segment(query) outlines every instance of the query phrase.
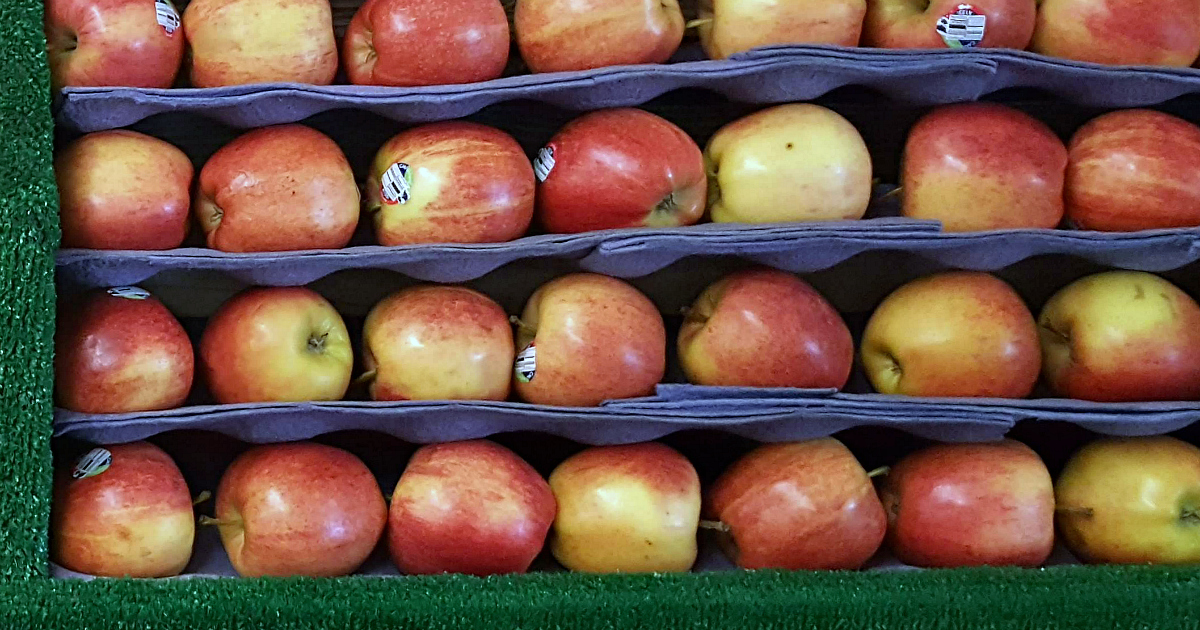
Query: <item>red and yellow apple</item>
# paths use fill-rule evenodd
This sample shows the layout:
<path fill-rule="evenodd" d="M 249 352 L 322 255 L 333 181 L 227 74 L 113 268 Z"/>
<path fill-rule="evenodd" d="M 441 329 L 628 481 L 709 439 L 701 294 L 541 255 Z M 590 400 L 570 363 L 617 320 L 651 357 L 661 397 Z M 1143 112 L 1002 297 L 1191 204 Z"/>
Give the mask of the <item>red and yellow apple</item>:
<path fill-rule="evenodd" d="M 164 250 L 180 247 L 189 232 L 191 186 L 194 170 L 191 162 L 185 153 L 167 142 L 134 131 L 114 130 L 85 135 L 66 146 L 55 158 L 55 171 L 59 192 L 62 247 L 70 248 L 141 250 Z"/>
<path fill-rule="evenodd" d="M 702 217 L 705 206 L 706 187 L 703 156 L 697 144 L 681 129 L 663 118 L 639 109 L 619 108 L 588 113 L 568 123 L 539 152 L 534 167 L 539 183 L 536 199 L 537 215 L 543 226 L 552 233 L 573 233 L 607 229 L 638 227 L 668 227 L 694 224 Z"/>
<path fill-rule="evenodd" d="M 367 0 L 359 8 L 348 26 L 343 43 L 343 60 L 350 82 L 361 85 L 418 86 L 469 83 L 494 79 L 501 76 L 507 64 L 510 47 L 509 23 L 504 8 L 498 0 Z"/>
<path fill-rule="evenodd" d="M 1079 61 L 1114 65 L 1191 66 L 1200 54 L 1200 14 L 1193 0 L 1156 0 L 1152 5 L 1140 0 L 1040 0 L 1037 20 L 1030 50 L 1045 55 Z"/>
<path fill-rule="evenodd" d="M 256 252 L 342 248 L 348 244 L 357 226 L 360 209 L 359 192 L 352 169 L 341 149 L 327 136 L 307 126 L 290 124 L 262 128 L 243 134 L 214 153 L 202 168 L 193 208 L 212 248 L 228 252 Z"/>
<path fill-rule="evenodd" d="M 242 291 L 225 302 L 208 320 L 199 345 L 200 361 L 206 383 L 217 402 L 223 404 L 263 402 L 326 401 L 340 400 L 348 389 L 353 365 L 353 353 L 348 332 L 342 318 L 330 303 L 314 291 L 301 287 L 256 287 Z"/>
<path fill-rule="evenodd" d="M 185 38 L 179 16 L 170 0 L 47 0 L 45 4 L 44 26 L 52 81 L 55 89 L 68 86 L 97 87 L 169 88 L 173 85 L 181 67 L 185 46 Z"/>
<path fill-rule="evenodd" d="M 1092 119 L 1075 133 L 1069 145 L 1070 162 L 1067 170 L 1065 195 L 1067 216 L 1081 229 L 1107 231 L 1129 231 L 1200 226 L 1200 172 L 1191 166 L 1200 162 L 1200 126 L 1168 114 L 1148 109 L 1131 109 L 1112 112 Z"/>
<path fill-rule="evenodd" d="M 705 525 L 722 531 L 722 547 L 735 564 L 743 569 L 844 570 L 858 569 L 880 549 L 887 527 L 886 515 L 870 478 L 853 454 L 838 439 L 826 438 L 808 441 L 762 445 L 738 460 L 720 476 L 707 493 L 704 510 Z"/>
<path fill-rule="evenodd" d="M 1038 379 L 1041 363 L 1037 325 L 1021 297 L 1003 280 L 983 272 L 943 272 L 911 281 L 888 295 L 872 314 L 864 331 L 861 350 L 862 360 L 870 382 L 879 393 L 937 397 L 984 397 L 1023 398 L 1031 393 Z"/>
<path fill-rule="evenodd" d="M 261 83 L 295 83 L 325 85 L 332 84 L 338 68 L 338 52 L 329 0 L 191 0 L 184 12 L 183 23 L 189 44 L 190 78 L 193 86 L 202 88 Z"/>
<path fill-rule="evenodd" d="M 829 302 L 808 284 L 792 274 L 770 269 L 753 269 L 732 274 L 707 287 L 689 310 L 678 337 L 680 363 L 689 381 L 701 385 L 766 387 L 841 388 L 846 384 L 854 361 L 853 339 L 847 325 Z"/>
<path fill-rule="evenodd" d="M 713 222 L 754 223 L 796 222 L 861 219 L 868 208 L 872 190 L 872 166 L 871 157 L 863 138 L 850 122 L 832 110 L 813 104 L 786 104 L 762 110 L 723 126 L 710 140 L 704 153 L 709 183 L 708 207 Z"/>
<path fill-rule="evenodd" d="M 906 456 L 888 472 L 879 494 L 888 513 L 888 544 L 898 559 L 907 564 L 921 567 L 1014 566 L 1037 567 L 1047 560 L 1054 544 L 1055 504 L 1053 481 L 1041 458 L 1028 446 L 1010 439 L 991 443 L 934 445 Z"/>
<path fill-rule="evenodd" d="M 227 555 L 237 573 L 245 577 L 276 576 L 334 577 L 352 573 L 366 560 L 381 539 L 387 522 L 387 505 L 374 475 L 358 457 L 341 449 L 308 441 L 258 446 L 240 455 L 224 472 L 217 489 L 214 521 L 201 521 L 217 525 Z"/>
<path fill-rule="evenodd" d="M 901 179 L 903 215 L 911 218 L 941 221 L 945 230 L 954 232 L 1024 228 L 1054 228 L 1061 222 L 1064 211 L 1064 179 L 1068 161 L 1067 150 L 1062 141 L 1046 124 L 1019 110 L 999 104 L 978 102 L 943 106 L 922 117 L 908 134 L 902 159 Z"/>
<path fill-rule="evenodd" d="M 388 246 L 421 243 L 470 243 L 510 241 L 525 234 L 533 218 L 535 183 L 533 168 L 522 147 L 509 135 L 497 129 L 472 122 L 454 121 L 418 126 L 392 138 L 376 153 L 367 185 L 367 208 L 374 213 L 375 232 L 379 243 Z"/>
<path fill-rule="evenodd" d="M 174 461 L 159 448 L 145 441 L 92 449 L 69 468 L 60 468 L 55 477 L 50 533 L 51 558 L 56 563 L 74 572 L 106 577 L 157 578 L 176 576 L 184 570 L 192 554 L 195 531 L 195 518 L 188 486 Z"/>
<path fill-rule="evenodd" d="M 510 391 L 515 353 L 512 329 L 507 315 L 501 306 L 483 294 L 465 287 L 447 286 L 421 286 L 403 290 L 382 300 L 369 312 L 364 325 L 364 361 L 371 397 L 375 400 L 418 400 L 451 399 L 506 400 Z"/>
<path fill-rule="evenodd" d="M 1178 400 L 1200 400 L 1200 305 L 1177 286 L 1155 274 L 1133 271 L 1110 271 L 1084 277 L 1062 288 L 1047 301 L 1038 318 L 1042 346 L 1045 380 L 1057 394 L 1071 398 L 1107 402 Z"/>
<path fill-rule="evenodd" d="M 144 290 L 134 287 L 117 287 L 106 290 L 92 291 L 75 298 L 66 298 L 60 307 L 55 335 L 55 396 L 58 406 L 73 411 L 87 413 L 125 413 L 171 409 L 183 404 L 191 389 L 194 373 L 194 353 L 190 339 L 181 324 L 163 304 Z"/>
<path fill-rule="evenodd" d="M 595 406 L 606 400 L 651 395 L 664 375 L 666 366 L 666 337 L 664 321 L 655 304 L 635 288 L 624 281 L 598 274 L 578 273 L 560 277 L 541 286 L 530 297 L 519 320 L 516 338 L 515 389 L 523 400 L 536 404 L 567 406 Z"/>
<path fill-rule="evenodd" d="M 1004 48 L 1024 50 L 1032 39 L 1037 16 L 1037 0 L 868 0 L 862 40 L 864 46 L 884 48 Z"/>
<path fill-rule="evenodd" d="M 710 59 L 722 59 L 737 53 L 764 46 L 791 44 L 827 44 L 851 47 L 858 46 L 868 0 L 792 0 L 785 2 L 774 0 L 699 0 L 698 30 L 702 46 Z"/>
<path fill-rule="evenodd" d="M 691 568 L 697 558 L 697 536 L 701 506 L 701 494 L 698 476 L 691 463 L 674 449 L 660 443 L 648 442 L 628 445 L 590 447 L 566 459 L 551 474 L 548 480 L 558 507 L 550 537 L 550 548 L 554 557 L 568 570 L 591 573 L 684 572 Z"/>
<path fill-rule="evenodd" d="M 579 71 L 611 66 L 662 63 L 668 60 L 680 46 L 685 32 L 685 22 L 678 0 L 517 0 L 514 9 L 515 38 L 523 60 L 534 73 Z"/>
<path fill-rule="evenodd" d="M 1084 446 L 1071 457 L 1056 482 L 1057 522 L 1065 543 L 1075 555 L 1086 562 L 1129 564 L 1200 564 L 1200 448 L 1169 436 L 1129 438 L 1101 438 Z"/>
<path fill-rule="evenodd" d="M 556 515 L 556 502 L 550 487 L 535 469 L 509 449 L 486 439 L 424 446 L 414 454 L 395 487 L 389 513 L 388 540 L 390 553 L 399 571 L 409 574 L 462 573 L 480 576 L 525 572 L 540 552 Z"/>

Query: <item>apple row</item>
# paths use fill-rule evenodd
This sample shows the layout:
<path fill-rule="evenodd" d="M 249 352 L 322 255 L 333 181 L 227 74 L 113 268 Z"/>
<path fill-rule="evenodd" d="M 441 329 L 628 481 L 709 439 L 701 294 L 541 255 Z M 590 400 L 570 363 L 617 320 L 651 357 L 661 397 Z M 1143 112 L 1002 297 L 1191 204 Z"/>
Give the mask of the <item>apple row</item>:
<path fill-rule="evenodd" d="M 1176 524 L 1194 521 L 1198 508 L 1194 489 L 1200 482 L 1200 448 L 1174 437 L 1100 438 L 1075 451 L 1055 481 L 1036 451 L 1018 440 L 931 445 L 904 456 L 891 467 L 866 471 L 853 453 L 837 438 L 760 445 L 737 460 L 704 490 L 691 460 L 658 441 L 586 448 L 559 463 L 546 479 L 514 451 L 487 439 L 424 445 L 409 458 L 389 498 L 365 463 L 347 450 L 310 441 L 260 445 L 243 452 L 224 471 L 217 486 L 213 517 L 200 517 L 200 527 L 216 526 L 233 569 L 241 576 L 341 576 L 357 571 L 382 541 L 403 574 L 465 573 L 483 576 L 527 572 L 544 547 L 567 570 L 591 573 L 682 572 L 694 568 L 700 531 L 714 532 L 730 560 L 742 569 L 859 570 L 885 547 L 903 564 L 921 567 L 1009 566 L 1036 567 L 1047 562 L 1057 538 L 1083 562 L 1200 564 L 1200 552 Z M 69 570 L 95 576 L 158 578 L 179 575 L 192 559 L 197 523 L 191 491 L 175 461 L 156 445 L 136 442 L 92 449 L 56 475 L 50 535 L 52 559 Z"/>
<path fill-rule="evenodd" d="M 703 149 L 677 125 L 644 110 L 629 108 L 599 110 L 579 116 L 557 131 L 532 162 L 512 135 L 472 121 L 450 121 L 417 126 L 392 137 L 377 150 L 362 193 L 344 153 L 330 137 L 299 123 L 267 127 L 243 133 L 211 156 L 196 175 L 187 154 L 167 142 L 126 129 L 84 135 L 62 149 L 56 159 L 63 247 L 93 249 L 166 250 L 183 245 L 195 217 L 211 248 L 231 253 L 343 248 L 351 242 L 364 209 L 372 216 L 376 243 L 387 246 L 433 243 L 484 243 L 513 241 L 536 229 L 565 234 L 624 228 L 687 226 L 703 220 L 733 224 L 833 221 L 863 219 L 871 202 L 873 166 L 866 142 L 853 124 L 827 107 L 798 103 L 770 107 L 722 126 Z M 1116 111 L 1091 119 L 1065 144 L 1046 124 L 1017 109 L 992 102 L 941 106 L 924 115 L 909 131 L 900 163 L 901 215 L 914 219 L 939 221 L 949 232 L 1055 228 L 1065 222 L 1082 229 L 1117 232 L 1200 226 L 1200 126 L 1166 113 L 1141 109 Z"/>
<path fill-rule="evenodd" d="M 668 346 L 665 318 L 651 299 L 623 280 L 592 273 L 570 273 L 536 288 L 518 318 L 479 291 L 456 285 L 417 285 L 388 295 L 369 310 L 362 329 L 360 374 L 355 377 L 355 349 L 343 318 L 324 297 L 305 287 L 250 287 L 227 299 L 206 322 L 196 350 L 179 320 L 148 292 L 132 286 L 93 291 L 64 302 L 56 337 L 56 400 L 61 408 L 84 413 L 131 413 L 175 408 L 187 403 L 196 379 L 202 382 L 217 404 L 343 400 L 352 383 L 365 385 L 371 400 L 508 400 L 513 393 L 525 403 L 588 408 L 612 400 L 652 395 L 666 374 Z M 876 306 L 867 323 L 857 352 L 848 324 L 822 294 L 792 273 L 752 267 L 726 276 L 705 288 L 686 311 L 676 339 L 679 366 L 689 383 L 707 386 L 845 388 L 857 358 L 875 392 L 918 397 L 1027 398 L 1041 379 L 1056 396 L 1102 402 L 1200 400 L 1200 304 L 1163 277 L 1144 272 L 1110 271 L 1086 276 L 1058 289 L 1035 318 L 1019 294 L 1003 280 L 984 272 L 948 271 L 920 277 L 895 289 Z"/>
<path fill-rule="evenodd" d="M 677 0 L 516 0 L 511 23 L 501 0 L 368 0 L 357 10 L 339 45 L 329 0 L 191 0 L 181 16 L 170 0 L 46 0 L 46 36 L 53 79 L 56 86 L 115 86 L 168 88 L 175 84 L 187 58 L 189 84 L 200 88 L 261 83 L 332 84 L 341 66 L 351 84 L 413 86 L 471 83 L 499 78 L 509 65 L 510 43 L 514 39 L 524 64 L 534 72 L 578 71 L 612 66 L 665 63 L 680 46 L 689 27 L 696 28 L 705 53 L 714 60 L 763 46 L 801 44 L 928 49 L 998 48 L 1028 49 L 1054 57 L 1119 65 L 1191 66 L 1200 54 L 1200 10 L 1187 0 L 1158 0 L 1153 11 L 1146 11 L 1141 0 L 933 0 L 804 0 L 758 4 L 744 0 L 708 0 L 701 2 L 699 19 L 687 23 Z"/>

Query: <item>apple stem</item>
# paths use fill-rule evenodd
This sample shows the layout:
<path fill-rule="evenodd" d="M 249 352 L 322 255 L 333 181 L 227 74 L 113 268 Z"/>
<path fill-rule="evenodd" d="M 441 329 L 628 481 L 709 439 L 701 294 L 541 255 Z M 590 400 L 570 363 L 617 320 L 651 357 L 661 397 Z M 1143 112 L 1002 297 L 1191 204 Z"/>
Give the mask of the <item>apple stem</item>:
<path fill-rule="evenodd" d="M 1078 507 L 1058 506 L 1055 510 L 1056 513 L 1067 514 L 1087 518 L 1092 518 L 1094 515 L 1094 511 L 1092 508 L 1082 507 Z"/>
<path fill-rule="evenodd" d="M 368 370 L 359 376 L 354 382 L 355 385 L 361 385 L 369 383 L 373 381 L 377 375 L 377 370 Z"/>
<path fill-rule="evenodd" d="M 204 502 L 210 499 L 212 495 L 209 491 L 205 490 L 198 494 L 193 501 L 192 505 L 194 506 Z"/>
<path fill-rule="evenodd" d="M 880 197 L 880 200 L 887 200 L 895 197 L 900 195 L 903 191 L 903 187 L 896 187 Z"/>
<path fill-rule="evenodd" d="M 702 529 L 718 531 L 724 533 L 730 532 L 730 527 L 722 521 L 702 520 L 699 523 L 699 528 Z"/>
<path fill-rule="evenodd" d="M 218 527 L 230 525 L 240 525 L 241 521 L 236 519 L 234 520 L 221 520 L 206 516 L 201 516 L 198 521 L 201 526 L 218 526 Z"/>
<path fill-rule="evenodd" d="M 713 22 L 713 18 L 702 18 L 698 19 L 694 19 L 689 21 L 685 24 L 685 29 L 692 29 L 701 26 L 707 25 Z"/>
<path fill-rule="evenodd" d="M 519 317 L 514 315 L 515 316 L 510 316 L 509 321 L 514 325 L 518 327 L 519 331 L 531 335 L 536 335 L 536 329 L 525 324 Z"/>
<path fill-rule="evenodd" d="M 878 476 L 885 475 L 890 472 L 890 466 L 882 466 L 872 470 L 867 473 L 868 478 L 874 478 Z"/>

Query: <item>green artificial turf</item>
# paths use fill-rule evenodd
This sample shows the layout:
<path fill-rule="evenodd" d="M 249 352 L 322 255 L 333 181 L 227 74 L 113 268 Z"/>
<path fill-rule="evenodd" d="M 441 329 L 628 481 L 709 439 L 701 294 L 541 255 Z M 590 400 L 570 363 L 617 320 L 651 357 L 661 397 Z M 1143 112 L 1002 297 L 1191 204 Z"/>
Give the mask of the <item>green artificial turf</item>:
<path fill-rule="evenodd" d="M 616 626 L 658 628 L 709 627 L 726 629 L 800 627 L 841 628 L 1200 628 L 1200 570 L 1126 567 L 864 573 L 726 573 L 665 576 L 592 576 L 550 574 L 482 579 L 464 577 L 312 580 L 58 581 L 47 578 L 46 530 L 49 508 L 53 311 L 53 255 L 58 239 L 52 167 L 52 126 L 41 30 L 41 0 L 0 0 L 0 273 L 0 543 L 0 628 L 77 628 L 82 630 L 157 628 L 232 630 L 270 628 L 403 628 L 479 630 L 512 627 L 608 628 Z"/>

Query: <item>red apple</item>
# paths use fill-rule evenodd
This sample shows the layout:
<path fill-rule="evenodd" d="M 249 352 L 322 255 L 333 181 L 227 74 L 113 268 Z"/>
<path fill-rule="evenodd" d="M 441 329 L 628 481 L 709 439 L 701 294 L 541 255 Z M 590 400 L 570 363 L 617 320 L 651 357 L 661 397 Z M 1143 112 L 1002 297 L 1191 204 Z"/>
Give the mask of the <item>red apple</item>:
<path fill-rule="evenodd" d="M 424 446 L 417 451 L 407 465 L 393 493 L 389 516 L 388 539 L 391 556 L 399 569 L 408 574 L 462 573 L 480 576 L 525 572 L 541 550 L 556 513 L 555 499 L 548 484 L 535 469 L 508 449 L 486 439 Z"/>
<path fill-rule="evenodd" d="M 368 209 L 374 212 L 375 231 L 379 243 L 388 246 L 422 243 L 473 243 L 510 241 L 525 234 L 533 217 L 535 183 L 532 165 L 521 146 L 509 135 L 495 128 L 464 121 L 452 121 L 419 126 L 393 137 L 377 152 L 367 185 Z"/>
<path fill-rule="evenodd" d="M 357 11 L 347 29 L 343 45 L 343 59 L 350 81 L 360 85 L 415 86 L 469 83 L 494 79 L 501 76 L 507 64 L 510 47 L 509 23 L 504 8 L 498 0 L 367 0 Z"/>
<path fill-rule="evenodd" d="M 226 301 L 208 321 L 200 341 L 200 360 L 206 383 L 217 402 L 224 404 L 243 403 L 341 400 L 348 388 L 353 364 L 353 351 L 345 324 L 333 306 L 316 292 L 301 286 L 246 289 Z"/>
<path fill-rule="evenodd" d="M 874 311 L 864 331 L 861 352 L 867 375 L 875 389 L 882 393 L 914 396 L 1023 398 L 1031 393 L 1038 379 L 1041 363 L 1037 326 L 1032 315 L 1018 294 L 1003 280 L 982 272 L 944 272 L 915 280 L 892 292 Z"/>
<path fill-rule="evenodd" d="M 182 405 L 190 392 L 194 373 L 194 353 L 186 331 L 170 311 L 146 291 L 135 287 L 119 287 L 101 291 L 92 291 L 77 298 L 65 300 L 59 311 L 55 340 L 55 389 L 57 405 L 66 409 L 86 413 L 124 413 L 170 409 Z"/>
<path fill-rule="evenodd" d="M 226 252 L 255 252 L 342 248 L 348 244 L 357 226 L 360 200 L 354 173 L 340 148 L 328 137 L 309 127 L 294 124 L 262 128 L 243 134 L 213 154 L 201 170 L 194 208 L 210 247 Z"/>
<path fill-rule="evenodd" d="M 529 298 L 519 322 L 516 340 L 515 387 L 520 397 L 530 403 L 566 406 L 595 406 L 606 400 L 651 395 L 666 371 L 666 342 L 664 322 L 654 303 L 635 288 L 624 281 L 596 274 L 579 273 L 560 277 L 542 286 Z"/>
<path fill-rule="evenodd" d="M 515 352 L 512 329 L 504 309 L 485 295 L 465 287 L 447 286 L 421 286 L 403 290 L 386 298 L 372 308 L 364 324 L 364 362 L 370 382 L 370 393 L 373 400 L 418 400 L 451 399 L 504 400 L 509 396 Z"/>
<path fill-rule="evenodd" d="M 1027 228 L 1054 228 L 1061 222 L 1064 211 L 1063 193 L 1068 151 L 1057 135 L 1044 123 L 1016 109 L 997 104 L 979 102 L 950 105 L 937 108 L 919 120 L 909 133 L 902 158 L 903 215 L 911 218 L 941 221 L 947 232 Z"/>
<path fill-rule="evenodd" d="M 1153 274 L 1133 271 L 1112 271 L 1084 277 L 1059 290 L 1045 305 L 1039 317 L 1045 379 L 1055 392 L 1066 397 L 1105 402 L 1175 400 L 1200 400 L 1200 306 L 1190 296 L 1168 281 Z"/>
<path fill-rule="evenodd" d="M 879 494 L 889 515 L 888 542 L 896 557 L 906 564 L 924 567 L 1007 566 L 1037 567 L 1046 561 L 1053 547 L 1055 498 L 1051 476 L 1039 456 L 1024 444 L 1009 439 L 997 442 L 976 444 L 943 444 L 922 449 L 902 459 L 889 473 Z"/>
<path fill-rule="evenodd" d="M 789 0 L 785 2 L 774 0 L 700 0 L 698 8 L 698 29 L 702 46 L 710 59 L 722 59 L 737 53 L 764 46 L 788 44 L 822 44 L 852 47 L 859 44 L 867 0 Z"/>
<path fill-rule="evenodd" d="M 727 554 L 742 569 L 772 568 L 794 570 L 857 569 L 873 556 L 883 542 L 887 526 L 886 515 L 868 475 L 850 451 L 837 439 L 825 438 L 811 441 L 763 445 L 741 458 L 720 476 L 709 491 L 705 506 L 705 517 L 714 521 L 723 534 L 722 541 Z"/>
<path fill-rule="evenodd" d="M 1024 50 L 1032 39 L 1037 13 L 1037 0 L 868 0 L 862 40 L 864 46 L 887 48 L 948 48 L 991 47 Z"/>
<path fill-rule="evenodd" d="M 215 514 L 222 541 L 234 569 L 244 577 L 277 576 L 332 577 L 346 575 L 358 569 L 380 541 L 387 521 L 387 506 L 376 479 L 364 463 L 346 450 L 309 442 L 295 442 L 254 447 L 237 458 L 224 473 L 217 488 Z"/>
<path fill-rule="evenodd" d="M 105 577 L 161 578 L 177 575 L 186 567 L 192 554 L 195 530 L 195 518 L 188 486 L 174 461 L 162 450 L 146 441 L 92 449 L 68 468 L 59 469 L 56 473 L 50 530 L 50 548 L 53 561 L 71 571 Z"/>
<path fill-rule="evenodd" d="M 1070 162 L 1066 174 L 1066 211 L 1069 218 L 1081 229 L 1108 231 L 1129 231 L 1200 226 L 1200 171 L 1192 165 L 1200 164 L 1200 127 L 1177 117 L 1151 110 L 1133 109 L 1113 112 L 1092 119 L 1076 132 L 1069 145 Z"/>
<path fill-rule="evenodd" d="M 836 310 L 812 287 L 792 274 L 769 269 L 755 269 L 729 275 L 708 287 L 693 304 L 679 333 L 678 343 L 680 362 L 689 382 L 702 385 L 817 388 L 842 388 L 846 383 L 854 360 L 854 347 L 850 331 Z"/>
<path fill-rule="evenodd" d="M 1200 14 L 1193 0 L 1156 0 L 1152 5 L 1140 0 L 1040 0 L 1037 20 L 1030 50 L 1049 56 L 1094 63 L 1121 65 L 1191 66 L 1200 54 Z"/>
<path fill-rule="evenodd" d="M 685 24 L 678 0 L 516 0 L 514 12 L 515 39 L 525 62 L 534 73 L 586 70 L 610 66 L 664 63 L 675 53 L 683 39 Z"/>
<path fill-rule="evenodd" d="M 202 88 L 260 83 L 297 83 L 327 85 L 333 82 L 338 68 L 338 52 L 329 0 L 190 0 L 182 18 L 189 45 L 190 76 L 193 86 Z"/>
<path fill-rule="evenodd" d="M 180 247 L 189 232 L 191 185 L 194 169 L 187 155 L 167 142 L 134 131 L 116 130 L 85 135 L 66 146 L 55 158 L 55 172 L 59 190 L 62 247 L 70 248 L 144 250 L 164 250 Z"/>
<path fill-rule="evenodd" d="M 636 444 L 587 448 L 564 461 L 550 474 L 549 483 L 559 506 L 550 538 L 550 551 L 562 565 L 572 571 L 596 573 L 680 572 L 689 570 L 696 561 L 701 495 L 698 475 L 690 462 L 678 452 L 663 444 L 649 442 Z"/>
<path fill-rule="evenodd" d="M 704 213 L 707 187 L 703 156 L 697 144 L 679 127 L 653 114 L 638 109 L 622 108 L 597 111 L 583 115 L 564 126 L 538 154 L 534 168 L 540 182 L 536 198 L 538 218 L 548 231 L 556 233 L 574 233 L 615 228 L 680 226 L 695 224 Z"/>
<path fill-rule="evenodd" d="M 170 0 L 45 0 L 45 33 L 52 79 L 55 89 L 66 86 L 97 87 L 111 86 L 153 88 L 168 88 L 172 86 L 181 66 L 185 45 L 184 33 L 180 26 L 180 18 Z"/>

